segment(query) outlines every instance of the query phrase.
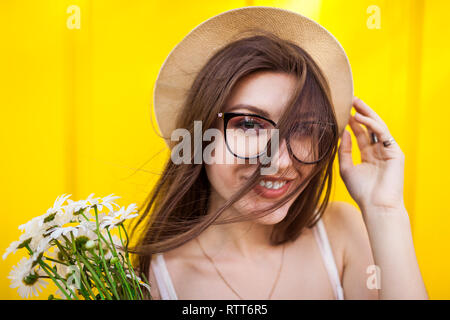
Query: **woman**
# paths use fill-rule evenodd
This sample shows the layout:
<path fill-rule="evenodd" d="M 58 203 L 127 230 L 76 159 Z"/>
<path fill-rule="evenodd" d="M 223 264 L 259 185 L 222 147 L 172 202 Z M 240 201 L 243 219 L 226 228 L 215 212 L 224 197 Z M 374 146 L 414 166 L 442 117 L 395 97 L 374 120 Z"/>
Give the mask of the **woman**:
<path fill-rule="evenodd" d="M 181 151 L 171 142 L 172 154 L 157 184 L 142 208 L 143 213 L 134 230 L 142 232 L 134 252 L 139 253 L 136 265 L 150 279 L 153 299 L 424 299 L 427 295 L 416 260 L 407 212 L 403 202 L 403 177 L 404 155 L 381 118 L 360 99 L 354 98 L 350 104 L 346 102 L 352 89 L 350 69 L 343 50 L 334 38 L 311 20 L 289 11 L 266 7 L 249 7 L 229 11 L 210 19 L 192 31 L 172 52 L 159 74 L 155 91 L 155 109 L 160 129 L 167 140 L 174 128 L 185 128 L 190 137 L 197 137 L 194 121 L 201 121 L 203 133 L 216 128 L 222 135 L 215 137 L 212 154 L 216 162 L 199 162 L 209 145 L 205 138 L 198 146 Z M 333 172 L 332 167 L 336 152 L 339 159 L 340 173 L 350 194 L 358 205 L 362 213 L 349 204 L 329 201 Z M 344 130 L 347 121 L 356 137 L 363 162 L 355 166 L 352 161 L 350 132 Z M 276 171 L 269 174 L 262 173 L 268 165 L 261 160 L 272 145 L 277 145 L 270 164 L 276 163 Z M 238 31 L 240 26 L 257 28 L 245 35 Z M 228 32 L 239 33 L 239 40 L 224 36 Z M 356 116 L 350 116 L 351 104 L 357 110 Z M 190 161 L 174 161 L 174 154 Z M 176 89 L 183 86 L 187 87 L 178 97 Z M 179 73 L 167 72 L 177 66 Z M 183 76 L 194 77 L 188 82 Z"/>

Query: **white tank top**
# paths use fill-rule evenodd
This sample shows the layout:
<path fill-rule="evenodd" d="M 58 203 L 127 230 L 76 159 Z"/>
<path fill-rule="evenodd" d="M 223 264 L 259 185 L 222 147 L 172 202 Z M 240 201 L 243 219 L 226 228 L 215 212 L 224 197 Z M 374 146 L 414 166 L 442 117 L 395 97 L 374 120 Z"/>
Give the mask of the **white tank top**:
<path fill-rule="evenodd" d="M 337 300 L 343 300 L 344 298 L 343 289 L 341 285 L 339 274 L 325 228 L 321 218 L 313 228 L 313 232 L 322 256 L 335 296 Z M 172 281 L 170 276 L 162 253 L 157 253 L 151 264 L 159 291 L 162 300 L 178 300 Z"/>

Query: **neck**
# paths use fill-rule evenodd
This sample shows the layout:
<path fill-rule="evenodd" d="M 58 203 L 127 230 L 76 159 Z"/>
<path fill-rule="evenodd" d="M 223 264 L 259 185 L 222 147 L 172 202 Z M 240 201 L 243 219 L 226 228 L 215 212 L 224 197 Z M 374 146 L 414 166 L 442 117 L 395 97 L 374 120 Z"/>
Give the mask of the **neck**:
<path fill-rule="evenodd" d="M 229 258 L 255 260 L 268 252 L 267 251 L 274 248 L 269 241 L 270 236 L 273 226 L 261 224 L 253 220 L 239 222 L 222 224 L 215 224 L 208 227 L 198 238 L 203 248 L 210 257 L 216 259 L 231 259 Z M 217 195 L 212 194 L 210 198 L 210 202 L 208 206 L 208 214 L 212 214 L 222 206 L 225 201 Z M 243 215 L 231 206 L 219 216 L 218 220 L 233 218 Z"/>

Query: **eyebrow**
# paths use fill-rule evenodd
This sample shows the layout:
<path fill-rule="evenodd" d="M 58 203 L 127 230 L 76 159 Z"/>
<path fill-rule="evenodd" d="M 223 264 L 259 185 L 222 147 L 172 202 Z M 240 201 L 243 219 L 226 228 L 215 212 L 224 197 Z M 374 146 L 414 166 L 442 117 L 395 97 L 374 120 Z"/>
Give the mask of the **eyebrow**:
<path fill-rule="evenodd" d="M 259 114 L 267 118 L 271 119 L 270 114 L 264 110 L 258 107 L 252 105 L 244 104 L 236 104 L 228 109 L 228 112 L 230 112 L 237 109 L 244 109 L 248 110 L 257 114 Z M 300 117 L 309 120 L 313 119 L 316 115 L 316 113 L 309 111 L 300 114 Z"/>
<path fill-rule="evenodd" d="M 236 104 L 228 109 L 227 111 L 230 112 L 237 109 L 245 109 L 250 111 L 261 115 L 267 118 L 270 118 L 270 114 L 268 113 L 264 110 L 258 107 L 250 105 L 244 104 Z"/>
<path fill-rule="evenodd" d="M 316 116 L 318 114 L 310 111 L 307 112 L 301 113 L 300 116 L 302 119 L 305 119 L 309 121 L 314 119 Z"/>

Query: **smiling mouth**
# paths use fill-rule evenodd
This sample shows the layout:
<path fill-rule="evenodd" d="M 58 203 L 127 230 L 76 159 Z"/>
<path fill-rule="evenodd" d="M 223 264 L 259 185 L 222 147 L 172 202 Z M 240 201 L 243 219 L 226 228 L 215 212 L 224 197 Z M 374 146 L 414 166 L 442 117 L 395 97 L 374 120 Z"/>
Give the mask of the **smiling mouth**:
<path fill-rule="evenodd" d="M 268 178 L 264 178 L 259 181 L 259 183 L 254 187 L 254 191 L 261 197 L 271 199 L 278 198 L 285 194 L 288 190 L 290 185 L 293 180 L 288 179 Z"/>
<path fill-rule="evenodd" d="M 261 180 L 259 183 L 260 186 L 268 189 L 277 190 L 283 187 L 288 181 L 286 180 L 277 181 L 267 180 Z"/>

